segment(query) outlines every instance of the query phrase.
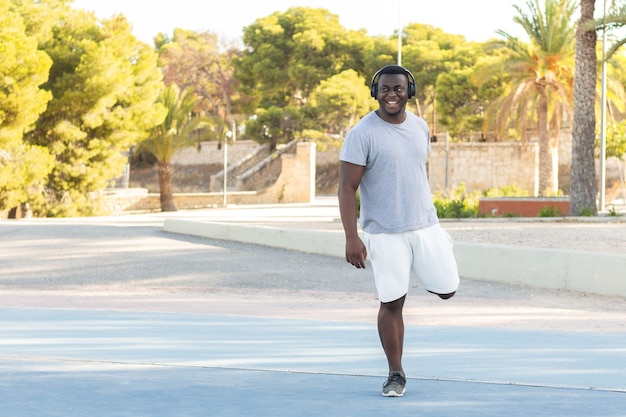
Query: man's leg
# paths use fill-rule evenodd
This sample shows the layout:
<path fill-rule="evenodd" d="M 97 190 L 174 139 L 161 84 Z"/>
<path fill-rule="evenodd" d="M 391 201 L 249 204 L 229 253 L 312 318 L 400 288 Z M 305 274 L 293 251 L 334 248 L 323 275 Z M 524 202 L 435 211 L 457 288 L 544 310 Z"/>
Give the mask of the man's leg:
<path fill-rule="evenodd" d="M 442 294 L 436 293 L 432 291 L 427 291 L 438 296 L 442 299 L 445 300 L 452 298 L 455 295 L 456 291 L 450 293 L 444 294 Z"/>
<path fill-rule="evenodd" d="M 402 361 L 404 332 L 403 313 L 403 306 L 405 301 L 406 295 L 399 299 L 391 302 L 385 303 L 381 302 L 378 315 L 378 329 L 379 335 L 383 349 L 387 358 L 390 372 L 395 371 L 399 371 L 403 372 Z"/>

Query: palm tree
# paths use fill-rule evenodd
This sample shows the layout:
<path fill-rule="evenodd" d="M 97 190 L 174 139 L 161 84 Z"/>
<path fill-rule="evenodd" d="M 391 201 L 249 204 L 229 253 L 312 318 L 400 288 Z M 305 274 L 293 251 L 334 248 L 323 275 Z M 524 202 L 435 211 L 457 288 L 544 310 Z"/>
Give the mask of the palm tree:
<path fill-rule="evenodd" d="M 605 14 L 601 17 L 594 20 L 592 19 L 587 20 L 584 29 L 588 30 L 597 29 L 610 31 L 614 29 L 622 28 L 626 26 L 626 4 L 615 0 L 611 0 L 609 6 L 609 12 Z M 626 36 L 614 39 L 611 43 L 610 48 L 606 51 L 605 60 L 610 59 L 626 42 Z M 592 3 L 591 0 L 582 0 L 586 3 Z M 590 5 L 594 8 L 594 3 Z"/>
<path fill-rule="evenodd" d="M 597 56 L 596 52 L 597 30 L 608 30 L 623 28 L 626 24 L 626 5 L 613 0 L 609 3 L 609 13 L 603 13 L 602 17 L 594 20 L 595 0 L 581 0 L 581 16 L 577 33 L 577 62 L 576 73 L 580 80 L 575 86 L 579 90 L 574 101 L 574 125 L 572 151 L 571 185 L 570 200 L 570 213 L 574 215 L 590 210 L 597 215 L 596 195 L 597 189 L 595 170 L 595 135 L 596 120 L 595 113 L 591 103 L 595 102 L 597 89 L 594 83 L 597 78 Z M 626 42 L 626 37 L 612 39 L 610 47 L 604 56 L 605 64 Z"/>
<path fill-rule="evenodd" d="M 530 38 L 530 43 L 526 43 L 502 30 L 497 31 L 505 40 L 494 41 L 491 46 L 500 54 L 498 59 L 492 59 L 484 65 L 478 67 L 475 79 L 481 85 L 497 75 L 506 74 L 510 81 L 503 96 L 487 109 L 487 114 L 494 116 L 496 130 L 503 134 L 513 121 L 522 141 L 526 141 L 529 124 L 536 123 L 539 145 L 539 195 L 554 194 L 558 193 L 558 141 L 561 123 L 571 112 L 571 106 L 573 91 L 573 72 L 575 52 L 575 28 L 572 22 L 576 6 L 573 0 L 545 0 L 543 11 L 538 0 L 530 0 L 525 3 L 530 13 L 525 13 L 518 5 L 514 6 L 518 13 L 513 22 L 520 24 Z"/>
<path fill-rule="evenodd" d="M 581 0 L 581 15 L 576 33 L 576 57 L 574 95 L 574 105 L 570 194 L 570 214 L 579 215 L 585 210 L 592 210 L 593 214 L 597 214 L 596 199 L 595 151 L 595 139 L 596 117 L 595 113 L 597 68 L 597 58 L 596 49 L 597 35 L 595 27 L 589 27 L 589 22 L 593 21 L 595 0 Z"/>
<path fill-rule="evenodd" d="M 173 84 L 164 89 L 160 99 L 167 111 L 165 119 L 162 124 L 152 129 L 149 137 L 138 145 L 136 152 L 148 151 L 158 160 L 158 172 L 160 192 L 161 211 L 177 211 L 173 200 L 172 185 L 173 171 L 171 165 L 171 160 L 178 151 L 184 148 L 196 146 L 206 136 L 200 134 L 204 128 L 208 126 L 209 119 L 203 116 L 197 115 L 194 111 L 198 102 L 199 98 L 190 87 L 181 92 L 177 85 Z"/>

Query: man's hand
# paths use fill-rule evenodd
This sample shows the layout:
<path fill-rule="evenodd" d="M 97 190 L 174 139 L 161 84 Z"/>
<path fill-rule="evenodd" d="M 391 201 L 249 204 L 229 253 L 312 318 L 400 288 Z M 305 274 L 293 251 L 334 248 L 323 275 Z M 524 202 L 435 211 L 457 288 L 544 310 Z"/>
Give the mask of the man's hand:
<path fill-rule="evenodd" d="M 342 223 L 346 237 L 346 261 L 358 268 L 365 268 L 365 263 L 367 255 L 367 251 L 365 246 L 358 234 L 357 219 L 358 215 L 357 200 L 356 195 L 365 167 L 347 162 L 341 160 L 340 165 L 340 181 L 338 193 L 339 206 Z"/>
<path fill-rule="evenodd" d="M 360 269 L 366 267 L 367 250 L 362 240 L 358 237 L 351 238 L 347 238 L 346 243 L 346 261 L 351 264 Z"/>

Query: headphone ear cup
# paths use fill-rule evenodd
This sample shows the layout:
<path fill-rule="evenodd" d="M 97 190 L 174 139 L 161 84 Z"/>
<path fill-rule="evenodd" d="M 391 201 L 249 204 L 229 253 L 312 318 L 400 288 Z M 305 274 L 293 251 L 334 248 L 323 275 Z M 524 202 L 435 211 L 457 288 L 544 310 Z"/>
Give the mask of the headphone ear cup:
<path fill-rule="evenodd" d="M 378 92 L 378 79 L 382 69 L 379 69 L 373 76 L 370 83 L 370 95 L 375 99 L 377 98 Z"/>
<path fill-rule="evenodd" d="M 408 79 L 408 97 L 409 99 L 416 96 L 416 87 L 415 78 L 413 74 L 408 69 L 404 68 L 405 71 Z"/>

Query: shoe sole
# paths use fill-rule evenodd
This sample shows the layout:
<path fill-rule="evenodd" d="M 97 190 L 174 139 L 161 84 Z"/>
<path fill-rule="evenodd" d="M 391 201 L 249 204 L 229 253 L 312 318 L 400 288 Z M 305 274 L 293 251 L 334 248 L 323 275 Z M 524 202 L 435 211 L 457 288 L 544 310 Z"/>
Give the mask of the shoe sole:
<path fill-rule="evenodd" d="M 388 393 L 383 393 L 381 394 L 385 397 L 402 397 L 404 394 L 406 390 L 407 389 L 403 389 L 402 392 L 398 393 L 395 391 L 391 391 Z"/>

